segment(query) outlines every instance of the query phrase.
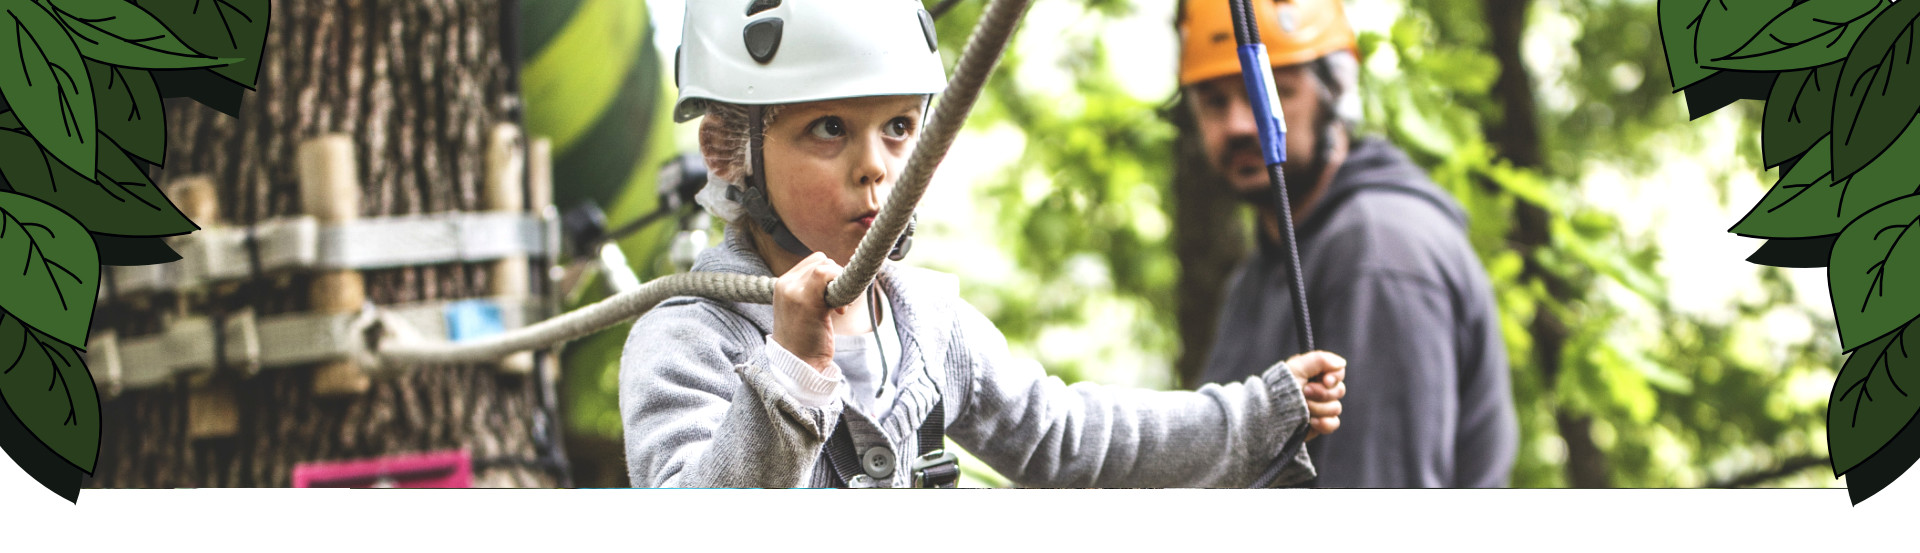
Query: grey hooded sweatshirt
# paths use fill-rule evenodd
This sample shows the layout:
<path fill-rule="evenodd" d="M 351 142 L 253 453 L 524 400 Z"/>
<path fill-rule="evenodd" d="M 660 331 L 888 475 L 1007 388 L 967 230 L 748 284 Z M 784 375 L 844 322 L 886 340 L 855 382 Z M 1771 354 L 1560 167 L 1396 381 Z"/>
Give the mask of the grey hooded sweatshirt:
<path fill-rule="evenodd" d="M 849 388 L 820 408 L 799 403 L 771 370 L 765 343 L 772 331 L 773 307 L 688 297 L 671 299 L 636 320 L 621 358 L 620 401 L 630 479 L 638 487 L 828 487 L 835 479 L 823 445 L 843 419 L 861 459 L 893 459 L 895 470 L 876 481 L 884 488 L 910 485 L 909 464 L 919 453 L 917 431 L 937 400 L 943 402 L 948 437 L 1013 482 L 1031 487 L 1238 487 L 1248 485 L 1274 464 L 1290 439 L 1305 431 L 1306 409 L 1302 395 L 1284 364 L 1270 363 L 1259 375 L 1190 392 L 1125 389 L 1084 382 L 1069 386 L 1031 362 L 1015 360 L 994 324 L 958 297 L 957 280 L 949 275 L 889 263 L 878 278 L 901 338 L 899 390 L 890 407 L 876 407 L 877 419 L 844 407 Z M 692 270 L 771 276 L 768 268 L 741 232 L 729 227 L 723 244 L 702 253 Z M 1276 485 L 1296 484 L 1314 476 L 1305 448 L 1281 463 Z"/>
<path fill-rule="evenodd" d="M 1320 203 L 1298 224 L 1297 241 L 1307 287 L 1306 298 L 1317 347 L 1346 357 L 1350 365 L 1339 431 L 1307 444 L 1319 471 L 1318 485 L 1328 487 L 1505 487 L 1519 441 L 1505 351 L 1489 281 L 1467 238 L 1464 212 L 1400 151 L 1379 138 L 1358 140 Z M 1260 247 L 1231 277 L 1215 341 L 1201 382 L 1237 381 L 1298 350 L 1284 251 L 1262 236 Z"/>

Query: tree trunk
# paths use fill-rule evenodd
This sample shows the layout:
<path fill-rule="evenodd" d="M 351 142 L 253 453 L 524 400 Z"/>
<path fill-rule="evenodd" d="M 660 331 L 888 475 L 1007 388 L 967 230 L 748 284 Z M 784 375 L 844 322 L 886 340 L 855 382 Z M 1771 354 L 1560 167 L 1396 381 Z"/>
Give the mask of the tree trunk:
<path fill-rule="evenodd" d="M 1189 110 L 1182 102 L 1169 108 L 1168 117 L 1177 128 L 1174 161 L 1174 176 L 1170 190 L 1174 216 L 1172 236 L 1180 270 L 1176 293 L 1177 321 L 1182 347 L 1176 365 L 1182 386 L 1196 388 L 1217 332 L 1218 316 L 1230 272 L 1246 257 L 1249 245 L 1246 224 L 1239 215 L 1238 200 L 1206 157 L 1203 145 Z"/>
<path fill-rule="evenodd" d="M 516 100 L 499 29 L 503 0 L 419 0 L 406 2 L 275 0 L 257 90 L 249 94 L 237 119 L 186 100 L 167 101 L 168 149 L 160 185 L 195 175 L 211 176 L 218 189 L 219 219 L 233 225 L 303 213 L 294 152 L 301 141 L 334 132 L 351 136 L 359 152 L 358 176 L 362 186 L 361 217 L 480 210 L 485 140 L 494 124 L 509 121 Z M 366 393 L 340 397 L 316 397 L 309 369 L 269 370 L 249 379 L 226 378 L 237 396 L 238 428 L 232 436 L 194 440 L 188 435 L 186 376 L 162 388 L 130 392 L 103 405 L 103 445 L 92 487 L 132 488 L 289 486 L 294 464 L 466 447 L 473 456 L 475 486 L 552 487 L 556 475 L 534 464 L 541 449 L 533 434 L 539 411 L 535 378 L 502 374 L 489 365 L 416 368 L 398 377 L 375 378 Z M 259 317 L 307 310 L 308 277 L 268 275 L 185 299 L 161 297 L 109 306 L 95 324 L 116 329 L 124 339 L 159 331 L 184 303 L 186 310 L 219 318 L 250 306 Z M 490 265 L 480 263 L 364 271 L 368 301 L 380 304 L 489 295 Z"/>
<path fill-rule="evenodd" d="M 1502 69 L 1492 91 L 1502 110 L 1500 117 L 1488 124 L 1485 132 L 1500 154 L 1517 167 L 1544 170 L 1534 88 L 1521 51 L 1531 0 L 1486 0 L 1484 7 L 1490 34 L 1490 46 Z M 1536 252 L 1552 243 L 1550 216 L 1543 207 L 1523 201 L 1517 202 L 1509 240 L 1525 259 L 1522 281 L 1537 279 L 1544 283 L 1548 294 L 1561 303 L 1575 299 L 1576 291 L 1562 278 L 1540 265 Z M 1609 470 L 1604 453 L 1592 440 L 1590 431 L 1591 419 L 1556 407 L 1555 417 L 1563 439 L 1567 442 L 1569 484 L 1578 488 L 1610 488 Z M 1562 352 L 1569 335 L 1564 323 L 1551 310 L 1539 309 L 1529 327 L 1533 345 L 1533 360 L 1543 373 L 1546 388 L 1550 390 L 1560 373 Z"/>

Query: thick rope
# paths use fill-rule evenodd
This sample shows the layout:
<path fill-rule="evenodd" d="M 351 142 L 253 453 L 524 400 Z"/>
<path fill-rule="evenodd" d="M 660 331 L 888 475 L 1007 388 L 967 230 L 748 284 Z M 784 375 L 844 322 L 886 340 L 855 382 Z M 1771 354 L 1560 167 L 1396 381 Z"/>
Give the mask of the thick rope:
<path fill-rule="evenodd" d="M 401 324 L 392 319 L 370 318 L 361 327 L 377 323 L 383 325 L 383 338 L 372 353 L 382 365 L 474 363 L 495 361 L 511 353 L 545 347 L 586 336 L 624 321 L 632 320 L 666 299 L 677 296 L 699 296 L 717 300 L 764 304 L 771 303 L 775 278 L 723 273 L 685 273 L 665 276 L 646 283 L 636 290 L 622 293 L 556 317 L 512 331 L 483 338 L 458 342 L 427 339 L 394 326 Z"/>
<path fill-rule="evenodd" d="M 887 255 L 904 230 L 929 183 L 932 174 L 944 157 L 967 118 L 987 78 L 997 64 L 1021 16 L 1028 6 L 1028 0 L 992 0 L 963 50 L 952 78 L 921 139 L 888 200 L 841 275 L 830 283 L 826 291 L 826 304 L 837 307 L 850 304 L 872 283 Z"/>
<path fill-rule="evenodd" d="M 381 339 L 358 357 L 370 367 L 490 362 L 515 352 L 546 347 L 585 336 L 639 316 L 666 299 L 677 296 L 698 296 L 717 300 L 764 304 L 772 303 L 773 278 L 719 273 L 688 273 L 661 277 L 632 290 L 530 326 L 479 339 L 455 342 L 433 340 L 406 329 L 403 324 L 372 312 L 356 325 L 356 334 L 381 325 Z M 840 277 L 829 284 L 825 295 L 830 306 L 849 305 L 874 281 L 887 254 L 906 227 L 934 172 L 957 136 L 988 77 L 996 65 L 1030 0 L 991 0 L 963 51 L 943 96 L 890 197 Z"/>

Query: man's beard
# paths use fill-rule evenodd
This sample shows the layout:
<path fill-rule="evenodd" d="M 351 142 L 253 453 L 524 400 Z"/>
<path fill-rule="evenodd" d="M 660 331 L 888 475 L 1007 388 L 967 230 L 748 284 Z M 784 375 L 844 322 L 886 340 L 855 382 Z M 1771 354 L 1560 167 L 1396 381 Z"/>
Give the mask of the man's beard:
<path fill-rule="evenodd" d="M 1281 164 L 1281 172 L 1286 184 L 1290 206 L 1297 209 L 1318 184 L 1321 171 L 1312 169 L 1312 160 L 1289 160 Z M 1262 180 L 1267 184 L 1257 188 L 1231 187 L 1241 201 L 1260 206 L 1279 207 L 1272 204 L 1275 200 L 1271 180 L 1264 166 L 1260 170 Z M 1238 137 L 1229 141 L 1217 166 L 1225 167 L 1229 161 L 1244 153 L 1259 156 L 1260 150 L 1258 139 L 1254 137 Z"/>

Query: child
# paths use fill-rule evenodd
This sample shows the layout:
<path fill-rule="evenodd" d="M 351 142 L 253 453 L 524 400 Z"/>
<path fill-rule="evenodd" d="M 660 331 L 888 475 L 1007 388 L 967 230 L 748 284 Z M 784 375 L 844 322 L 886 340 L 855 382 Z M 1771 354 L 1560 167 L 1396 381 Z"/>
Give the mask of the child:
<path fill-rule="evenodd" d="M 1300 441 L 1337 428 L 1345 361 L 1325 351 L 1297 356 L 1245 381 L 1188 392 L 1133 390 L 1083 383 L 1068 386 L 1031 363 L 1016 362 L 994 325 L 959 297 L 953 277 L 889 263 L 859 300 L 838 309 L 824 304 L 824 289 L 848 261 L 890 191 L 915 143 L 928 98 L 946 86 L 930 23 L 919 3 L 902 0 L 802 0 L 738 2 L 690 1 L 676 73 L 681 94 L 674 111 L 679 122 L 703 115 L 698 138 L 713 177 L 699 201 L 728 224 L 723 244 L 702 254 L 693 271 L 779 276 L 772 306 L 684 297 L 666 301 L 636 321 L 622 356 L 620 397 L 630 478 L 639 487 L 877 487 L 950 486 L 955 476 L 951 455 L 938 450 L 945 434 L 1022 487 L 1240 487 L 1278 466 L 1277 484 L 1297 483 L 1314 475 Z"/>

